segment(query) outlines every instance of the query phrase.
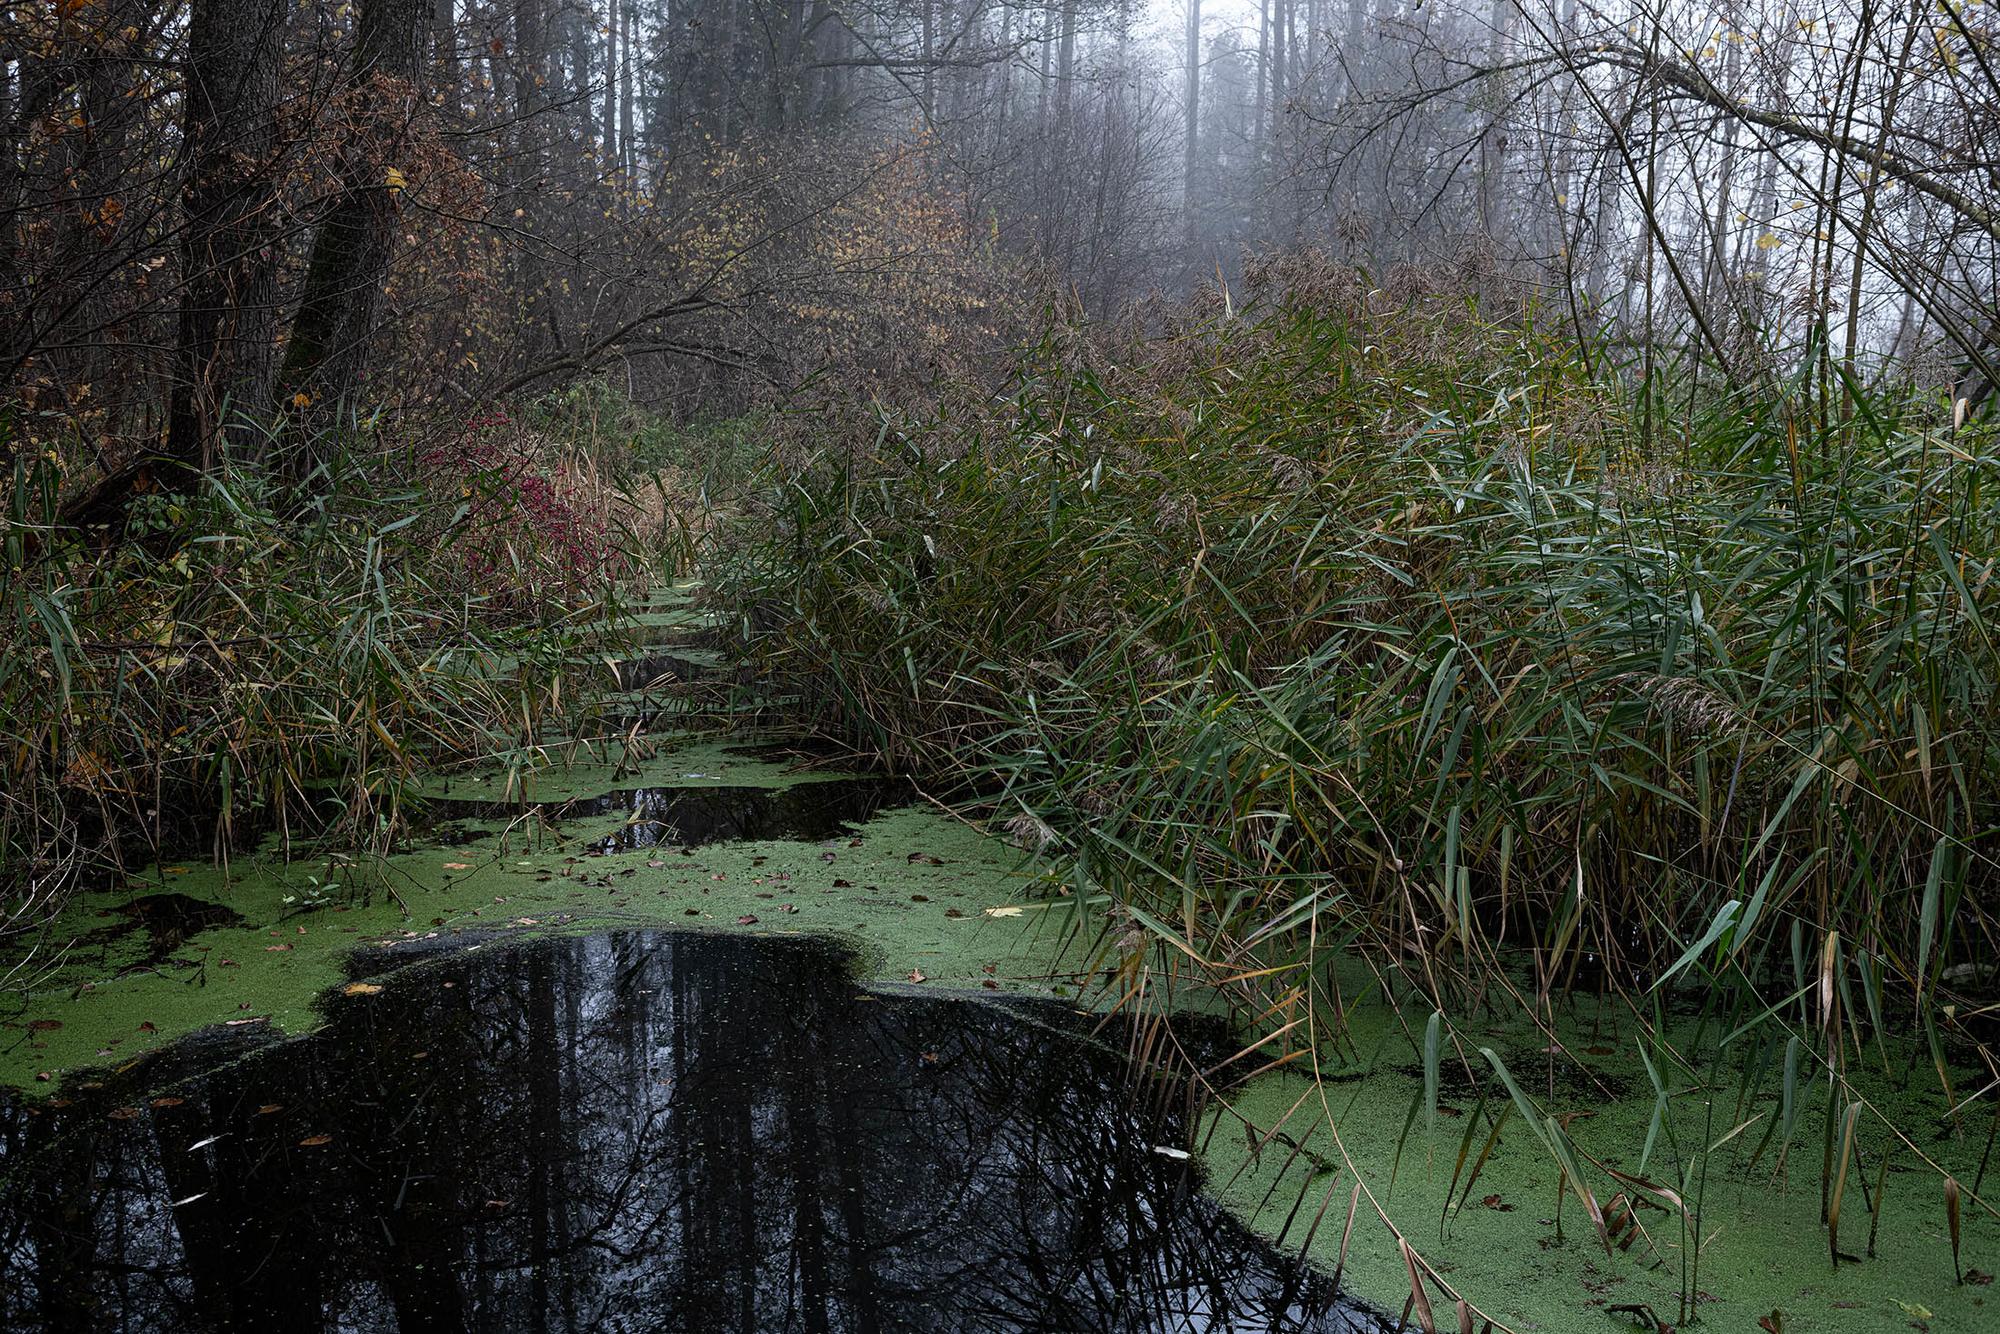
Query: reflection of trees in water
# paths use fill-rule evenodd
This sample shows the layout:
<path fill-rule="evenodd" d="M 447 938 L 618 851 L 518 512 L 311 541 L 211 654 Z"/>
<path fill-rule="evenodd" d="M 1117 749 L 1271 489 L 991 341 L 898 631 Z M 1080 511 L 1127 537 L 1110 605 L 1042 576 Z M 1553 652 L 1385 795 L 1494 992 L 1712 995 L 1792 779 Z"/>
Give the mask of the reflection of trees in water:
<path fill-rule="evenodd" d="M 189 1077 L 136 1117 L 109 1120 L 98 1096 L 67 1107 L 0 1106 L 0 1168 L 9 1174 L 0 1214 L 0 1325 L 57 1329 L 223 1325 L 240 1328 L 769 1329 L 1099 1330 L 1341 1328 L 1323 1283 L 1256 1245 L 1196 1193 L 1186 1165 L 1161 1156 L 1122 1094 L 1120 1064 L 996 1008 L 924 998 L 866 998 L 833 951 L 800 943 L 623 933 L 457 957 L 373 997 L 344 1000 L 328 1030 Z M 172 1054 L 189 1071 L 216 1065 L 214 1049 Z"/>

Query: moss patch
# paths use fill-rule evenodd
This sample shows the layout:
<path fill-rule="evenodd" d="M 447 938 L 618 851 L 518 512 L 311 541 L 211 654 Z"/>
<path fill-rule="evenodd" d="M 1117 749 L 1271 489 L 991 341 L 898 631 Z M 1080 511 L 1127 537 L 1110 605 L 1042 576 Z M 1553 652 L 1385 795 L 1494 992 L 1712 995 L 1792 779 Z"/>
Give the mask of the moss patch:
<path fill-rule="evenodd" d="M 1642 1207 L 1638 1220 L 1650 1236 L 1608 1256 L 1574 1194 L 1561 1201 L 1561 1237 L 1555 1224 L 1561 1175 L 1550 1153 L 1516 1114 L 1461 1210 L 1440 1227 L 1466 1124 L 1475 1116 L 1486 1069 L 1445 1068 L 1435 1135 L 1419 1112 L 1396 1167 L 1398 1144 L 1423 1085 L 1418 1057 L 1384 1006 L 1356 1017 L 1356 1049 L 1375 1056 L 1354 1070 L 1324 1071 L 1319 1087 L 1305 1074 L 1269 1074 L 1230 1094 L 1231 1111 L 1211 1111 L 1203 1129 L 1212 1190 L 1258 1231 L 1297 1246 L 1325 1205 L 1309 1253 L 1329 1269 L 1337 1262 L 1354 1180 L 1344 1165 L 1350 1159 L 1411 1245 L 1463 1295 L 1516 1330 L 1587 1334 L 1650 1327 L 1610 1308 L 1644 1304 L 1672 1328 L 1682 1329 L 1680 1292 L 1688 1283 L 1702 1329 L 1755 1332 L 1776 1311 L 1787 1334 L 1908 1330 L 1976 1330 L 2000 1327 L 2000 1291 L 1984 1280 L 1955 1285 L 1940 1178 L 1904 1148 L 1891 1158 L 1871 1259 L 1869 1198 L 1880 1173 L 1884 1132 L 1865 1128 L 1842 1210 L 1841 1249 L 1863 1259 L 1834 1268 L 1819 1215 L 1825 1095 L 1821 1089 L 1799 1114 L 1785 1171 L 1774 1171 L 1775 1141 L 1753 1170 L 1748 1163 L 1776 1109 L 1774 1071 L 1738 1112 L 1739 1076 L 1723 1074 L 1710 1121 L 1704 1094 L 1681 1092 L 1646 1164 L 1649 1180 L 1676 1183 L 1679 1153 L 1719 1140 L 1742 1121 L 1761 1118 L 1712 1155 L 1700 1206 L 1703 1246 L 1698 1277 L 1681 1271 L 1691 1247 L 1675 1215 Z M 1588 1078 L 1559 1079 L 1550 1096 L 1540 1038 L 1521 1026 L 1497 1023 L 1469 1035 L 1499 1052 L 1532 1098 L 1567 1123 L 1577 1147 L 1602 1162 L 1636 1176 L 1655 1102 L 1629 1028 L 1621 1034 L 1608 1007 L 1599 1025 L 1577 1020 L 1565 1037 L 1610 1097 Z M 1921 1151 L 1970 1185 L 1977 1171 L 1988 1119 L 1950 1134 L 1943 1099 L 1922 1065 L 1907 1091 L 1888 1079 L 1865 1092 L 1917 1136 Z M 1410 1291 L 1405 1261 L 1364 1194 L 1345 1261 L 1348 1287 L 1392 1312 Z M 2000 1226 L 1967 1204 L 1962 1253 L 1967 1270 L 2000 1271 Z M 1244 1122 L 1285 1132 L 1253 1154 Z M 1617 1187 L 1593 1169 L 1591 1186 L 1603 1204 Z M 1486 1110 L 1496 1114 L 1506 1094 L 1495 1085 Z M 1488 1127 L 1482 1118 L 1470 1151 L 1476 1158 Z"/>
<path fill-rule="evenodd" d="M 1027 884 L 1014 851 L 930 810 L 905 807 L 868 820 L 851 836 L 814 843 L 779 840 L 595 855 L 585 845 L 605 821 L 574 820 L 557 835 L 530 838 L 495 824 L 458 822 L 452 846 L 428 846 L 368 863 L 286 863 L 269 851 L 235 861 L 228 871 L 179 863 L 73 901 L 50 938 L 75 941 L 55 963 L 42 963 L 24 1009 L 0 1022 L 0 1083 L 51 1091 L 70 1072 L 125 1063 L 175 1037 L 214 1025 L 258 1023 L 295 1033 L 318 1024 L 317 997 L 349 976 L 347 957 L 356 945 L 430 941 L 451 933 L 576 931 L 641 926 L 836 935 L 853 944 L 870 978 L 976 990 L 1074 991 L 1059 972 L 1071 917 L 1061 909 L 1020 902 Z M 243 924 L 196 930 L 158 958 L 152 937 L 125 910 L 138 896 L 162 893 L 227 907 Z M 780 766 L 703 747 L 660 761 L 660 774 L 717 770 L 734 783 L 783 781 Z M 581 792 L 591 780 L 569 773 L 559 783 Z"/>

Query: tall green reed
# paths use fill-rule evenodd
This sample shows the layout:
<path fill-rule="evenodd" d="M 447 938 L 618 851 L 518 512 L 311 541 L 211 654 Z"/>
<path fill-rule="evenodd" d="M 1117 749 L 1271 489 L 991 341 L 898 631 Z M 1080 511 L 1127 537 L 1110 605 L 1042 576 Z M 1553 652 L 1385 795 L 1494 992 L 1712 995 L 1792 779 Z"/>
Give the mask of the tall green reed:
<path fill-rule="evenodd" d="M 1060 327 L 1027 353 L 1000 394 L 949 393 L 930 417 L 893 420 L 782 476 L 715 572 L 719 597 L 745 612 L 744 640 L 810 724 L 895 763 L 955 781 L 1087 903 L 1106 902 L 1171 952 L 1256 995 L 1245 1007 L 1296 1043 L 1295 1018 L 1336 1015 L 1334 952 L 1357 958 L 1428 1013 L 1461 1014 L 1505 996 L 1558 1042 L 1559 1010 L 1584 985 L 1617 992 L 1656 1038 L 1667 1022 L 1650 1001 L 1699 982 L 1704 1056 L 1661 1044 L 1658 1096 L 1766 1076 L 1783 1048 L 1788 1144 L 1800 1085 L 1862 1109 L 1882 1142 L 1914 1152 L 1913 1136 L 1851 1079 L 1858 1061 L 1926 1067 L 1955 1103 L 1954 1063 L 1989 1041 L 1998 714 L 1991 579 L 2000 556 L 1999 440 L 1918 397 L 1849 386 L 1850 415 L 1818 413 L 1810 381 L 1736 394 L 1681 384 L 1669 432 L 1642 433 L 1630 394 L 1525 309 L 1491 322 L 1448 300 L 1390 309 L 1356 287 L 1273 294 L 1248 314 L 1178 315 L 1165 335 L 1097 344 Z M 1715 1145 L 1672 1156 L 1696 1175 L 1640 1185 L 1573 1160 L 1560 1133 L 1545 1139 L 1564 1174 L 1662 1194 L 1688 1215 Z M 1838 1178 L 1841 1148 L 1830 1139 L 1822 1181 Z M 1449 1022 L 1447 1049 L 1476 1047 Z"/>
<path fill-rule="evenodd" d="M 589 694 L 564 683 L 605 649 L 617 586 L 611 579 L 546 581 L 536 524 L 525 521 L 507 475 L 488 473 L 438 480 L 412 444 L 360 441 L 334 461 L 335 477 L 305 505 L 252 466 L 218 472 L 197 495 L 137 497 L 121 533 L 85 532 L 64 526 L 59 459 L 21 454 L 13 462 L 0 582 L 0 935 L 20 935 L 45 923 L 75 887 L 104 882 L 132 859 L 207 850 L 223 861 L 250 836 L 267 832 L 316 849 L 380 851 L 403 832 L 405 786 L 430 768 L 480 756 L 530 753 L 553 733 L 567 733 Z"/>

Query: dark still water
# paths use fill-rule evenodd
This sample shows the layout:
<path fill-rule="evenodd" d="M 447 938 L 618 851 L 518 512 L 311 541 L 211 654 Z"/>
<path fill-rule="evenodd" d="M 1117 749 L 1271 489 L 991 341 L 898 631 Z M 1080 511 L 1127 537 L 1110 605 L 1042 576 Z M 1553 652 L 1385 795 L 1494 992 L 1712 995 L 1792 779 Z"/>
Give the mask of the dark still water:
<path fill-rule="evenodd" d="M 338 996 L 330 1026 L 308 1039 L 235 1047 L 225 1038 L 182 1043 L 134 1074 L 145 1086 L 67 1090 L 67 1106 L 0 1101 L 0 1327 L 9 1330 L 759 1330 L 1117 1331 L 1374 1329 L 1320 1278 L 1259 1243 L 1200 1195 L 1190 1165 L 1154 1150 L 1177 1133 L 1136 1111 L 1122 1063 L 1027 1016 L 962 1000 L 865 993 L 836 949 L 804 941 L 632 932 L 475 950 L 407 969 L 379 992 Z"/>

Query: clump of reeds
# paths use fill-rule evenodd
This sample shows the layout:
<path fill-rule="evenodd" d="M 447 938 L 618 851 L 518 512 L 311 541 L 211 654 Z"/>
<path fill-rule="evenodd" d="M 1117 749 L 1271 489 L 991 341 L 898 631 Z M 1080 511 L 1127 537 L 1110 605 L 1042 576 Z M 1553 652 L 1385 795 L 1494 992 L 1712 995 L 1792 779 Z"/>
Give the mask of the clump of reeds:
<path fill-rule="evenodd" d="M 1767 1073 L 1788 1041 L 1789 1077 L 1847 1088 L 1848 1066 L 1873 1044 L 1907 1037 L 1949 1087 L 1947 1047 L 1984 1042 L 1958 980 L 1993 948 L 1999 657 L 1991 582 L 2000 563 L 2000 438 L 1920 398 L 1843 385 L 1848 411 L 1828 413 L 1807 379 L 1743 395 L 1688 382 L 1646 391 L 1673 396 L 1672 431 L 1643 431 L 1633 392 L 1524 308 L 1491 324 L 1449 299 L 1391 297 L 1319 275 L 1313 283 L 1084 351 L 1070 334 L 1027 350 L 1005 391 L 931 416 L 884 419 L 870 449 L 848 442 L 777 480 L 771 506 L 716 571 L 721 597 L 760 609 L 746 642 L 811 724 L 900 765 L 958 778 L 1017 833 L 1024 829 L 1081 899 L 1107 895 L 1182 956 L 1256 983 L 1266 1001 L 1325 985 L 1316 951 L 1335 941 L 1390 971 L 1427 1012 L 1467 1007 L 1517 964 L 1534 972 L 1521 1001 L 1541 1024 L 1581 976 L 1625 991 L 1645 1019 L 1649 987 L 1704 981 L 1732 1062 Z"/>
<path fill-rule="evenodd" d="M 631 529 L 599 479 L 573 477 L 579 462 L 493 448 L 490 465 L 437 469 L 438 438 L 355 439 L 325 487 L 304 503 L 253 465 L 220 469 L 193 494 L 137 496 L 116 533 L 68 526 L 63 458 L 17 453 L 6 486 L 0 597 L 0 940 L 47 920 L 76 885 L 99 883 L 133 858 L 209 852 L 222 859 L 253 833 L 378 847 L 398 833 L 400 792 L 407 781 L 437 763 L 533 747 L 584 701 L 565 681 L 585 642 L 602 640 L 608 600 L 654 557 L 660 537 Z M 448 443 L 477 432 L 455 427 Z"/>

